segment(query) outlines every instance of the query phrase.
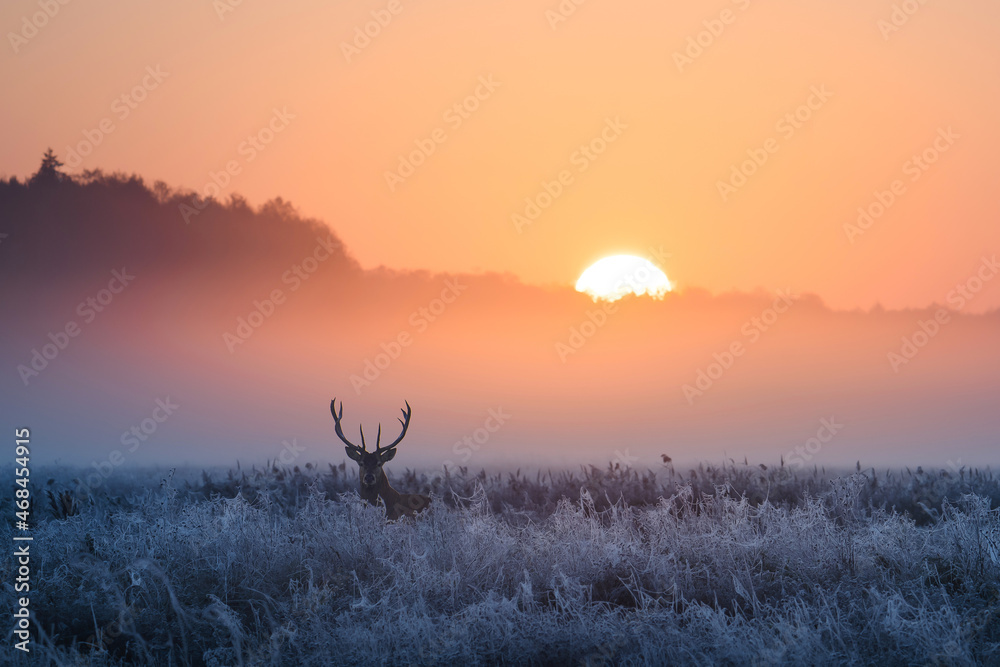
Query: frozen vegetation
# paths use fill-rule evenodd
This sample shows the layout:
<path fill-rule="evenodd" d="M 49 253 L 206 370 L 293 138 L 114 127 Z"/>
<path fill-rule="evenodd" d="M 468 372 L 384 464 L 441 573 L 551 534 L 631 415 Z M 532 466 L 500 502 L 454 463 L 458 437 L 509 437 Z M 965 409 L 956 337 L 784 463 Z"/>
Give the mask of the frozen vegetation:
<path fill-rule="evenodd" d="M 99 489 L 83 494 L 72 480 L 85 471 L 61 468 L 35 471 L 32 605 L 38 634 L 31 657 L 6 649 L 13 664 L 108 665 L 493 665 L 823 665 L 828 664 L 949 665 L 1000 664 L 1000 485 L 990 471 L 850 471 L 837 474 L 731 464 L 676 471 L 668 464 L 656 473 L 611 468 L 531 475 L 459 472 L 446 477 L 397 473 L 392 482 L 399 490 L 431 494 L 435 502 L 419 519 L 391 522 L 357 497 L 357 467 L 191 471 L 117 471 Z M 13 575 L 4 577 L 4 609 L 14 607 Z M 9 548 L 3 556 L 4 572 L 15 571 Z M 4 521 L 2 540 L 9 545 L 13 526 Z"/>

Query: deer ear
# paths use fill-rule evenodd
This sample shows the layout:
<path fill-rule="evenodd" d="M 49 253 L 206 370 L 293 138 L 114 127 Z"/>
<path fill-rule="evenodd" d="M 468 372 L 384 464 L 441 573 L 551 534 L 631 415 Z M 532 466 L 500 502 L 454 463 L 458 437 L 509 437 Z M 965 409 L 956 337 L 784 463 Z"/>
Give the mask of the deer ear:
<path fill-rule="evenodd" d="M 361 458 L 360 454 L 357 450 L 350 447 L 345 447 L 345 450 L 348 456 L 353 460 L 360 463 Z"/>
<path fill-rule="evenodd" d="M 396 453 L 396 449 L 390 449 L 380 454 L 380 458 L 382 463 L 388 462 L 394 457 Z"/>

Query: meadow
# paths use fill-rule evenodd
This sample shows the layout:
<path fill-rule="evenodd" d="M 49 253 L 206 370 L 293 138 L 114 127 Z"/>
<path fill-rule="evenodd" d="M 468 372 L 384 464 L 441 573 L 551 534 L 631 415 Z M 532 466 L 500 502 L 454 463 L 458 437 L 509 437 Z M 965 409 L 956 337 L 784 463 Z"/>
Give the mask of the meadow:
<path fill-rule="evenodd" d="M 117 470 L 99 489 L 85 491 L 78 483 L 85 470 L 62 467 L 34 470 L 32 604 L 37 632 L 30 657 L 10 649 L 10 664 L 105 665 L 800 665 L 1000 665 L 1000 483 L 990 470 L 818 470 L 730 462 L 676 471 L 666 457 L 659 471 L 586 467 L 573 471 L 420 473 L 407 470 L 388 471 L 396 489 L 431 494 L 434 504 L 415 520 L 386 521 L 381 509 L 365 505 L 357 495 L 357 466 L 245 467 L 228 470 Z M 14 559 L 6 549 L 2 605 L 14 608 Z M 2 538 L 10 544 L 14 526 L 4 521 Z"/>

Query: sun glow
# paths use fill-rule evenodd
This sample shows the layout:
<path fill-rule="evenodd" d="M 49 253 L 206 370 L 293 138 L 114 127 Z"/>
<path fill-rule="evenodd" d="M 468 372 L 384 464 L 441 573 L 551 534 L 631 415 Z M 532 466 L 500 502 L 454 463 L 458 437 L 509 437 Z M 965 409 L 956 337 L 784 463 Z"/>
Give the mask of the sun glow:
<path fill-rule="evenodd" d="M 615 301 L 629 294 L 646 295 L 659 299 L 674 288 L 666 275 L 649 260 L 631 255 L 616 255 L 601 259 L 586 269 L 579 278 L 575 286 L 576 290 L 588 294 L 597 300 Z"/>

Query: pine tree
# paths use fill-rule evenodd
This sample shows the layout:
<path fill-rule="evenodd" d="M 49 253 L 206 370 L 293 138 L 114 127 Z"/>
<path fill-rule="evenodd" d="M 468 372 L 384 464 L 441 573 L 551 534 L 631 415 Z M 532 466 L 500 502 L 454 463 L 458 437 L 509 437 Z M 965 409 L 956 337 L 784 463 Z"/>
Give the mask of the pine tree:
<path fill-rule="evenodd" d="M 38 171 L 31 177 L 31 183 L 50 183 L 60 181 L 65 175 L 58 169 L 64 165 L 58 158 L 52 149 L 48 148 L 44 154 Z"/>

